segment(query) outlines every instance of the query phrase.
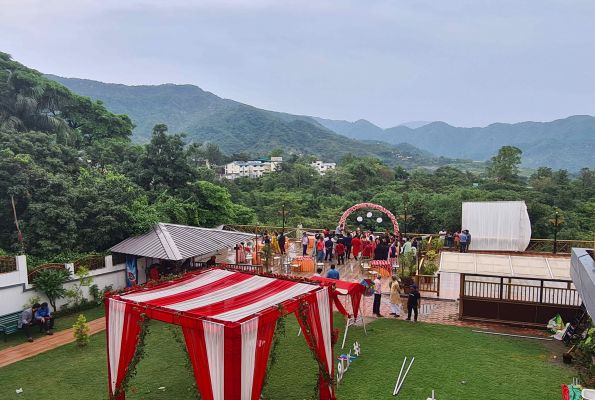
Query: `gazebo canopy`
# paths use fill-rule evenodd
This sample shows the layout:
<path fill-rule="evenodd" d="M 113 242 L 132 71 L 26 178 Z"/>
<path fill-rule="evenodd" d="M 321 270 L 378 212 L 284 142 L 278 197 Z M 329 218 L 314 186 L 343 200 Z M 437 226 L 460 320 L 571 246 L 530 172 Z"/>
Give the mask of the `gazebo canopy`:
<path fill-rule="evenodd" d="M 106 306 L 110 393 L 115 393 L 123 381 L 128 366 L 133 357 L 139 334 L 141 316 L 174 324 L 181 325 L 201 396 L 206 400 L 255 400 L 259 399 L 273 335 L 278 317 L 286 313 L 303 312 L 298 319 L 310 347 L 324 363 L 325 373 L 333 377 L 333 359 L 331 287 L 305 281 L 278 278 L 220 268 L 212 268 L 204 271 L 188 274 L 182 278 L 152 287 L 134 290 L 123 295 L 109 297 Z M 320 399 L 334 399 L 334 389 L 323 381 L 321 372 Z M 117 399 L 124 399 L 123 393 Z"/>
<path fill-rule="evenodd" d="M 448 252 L 441 253 L 440 272 L 451 272 L 517 278 L 553 280 L 570 280 L 570 260 L 566 258 L 555 258 L 536 256 L 516 256 L 489 254 Z"/>
<path fill-rule="evenodd" d="M 202 256 L 222 249 L 236 246 L 239 242 L 244 242 L 253 239 L 255 235 L 238 232 L 164 223 L 158 223 L 149 232 L 137 237 L 131 237 L 112 247 L 111 252 L 176 261 L 182 260 L 192 257 Z"/>

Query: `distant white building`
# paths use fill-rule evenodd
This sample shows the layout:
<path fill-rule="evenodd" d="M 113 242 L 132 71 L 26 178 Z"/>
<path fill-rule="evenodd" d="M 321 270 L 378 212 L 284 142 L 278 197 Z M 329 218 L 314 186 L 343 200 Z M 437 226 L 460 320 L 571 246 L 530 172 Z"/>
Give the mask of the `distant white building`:
<path fill-rule="evenodd" d="M 311 166 L 315 168 L 316 168 L 320 175 L 324 175 L 327 170 L 335 169 L 336 167 L 336 163 L 325 163 L 321 161 L 317 161 L 311 164 Z"/>
<path fill-rule="evenodd" d="M 248 177 L 252 179 L 262 177 L 264 173 L 268 173 L 274 171 L 282 161 L 282 157 L 272 157 L 271 159 L 265 158 L 247 161 L 235 161 L 224 165 L 224 173 L 222 177 L 232 180 L 241 177 Z"/>

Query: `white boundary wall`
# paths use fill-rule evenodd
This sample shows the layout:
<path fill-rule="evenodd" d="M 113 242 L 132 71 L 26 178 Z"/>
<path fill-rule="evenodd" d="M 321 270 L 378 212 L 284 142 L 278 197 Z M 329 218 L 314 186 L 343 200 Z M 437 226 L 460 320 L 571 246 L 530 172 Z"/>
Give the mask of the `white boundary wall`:
<path fill-rule="evenodd" d="M 32 287 L 28 282 L 27 274 L 28 276 L 26 256 L 16 256 L 17 270 L 13 272 L 0 274 L 0 315 L 22 310 L 24 305 L 29 302 L 31 298 L 38 296 L 41 298 L 41 302 L 48 301 L 47 297 L 43 293 L 34 291 Z M 100 290 L 111 284 L 114 290 L 126 287 L 126 272 L 125 264 L 112 265 L 112 256 L 105 256 L 105 268 L 90 271 L 90 276 L 94 278 L 93 284 L 96 284 Z M 141 258 L 137 260 L 139 283 L 146 283 L 145 264 L 145 258 Z M 72 272 L 72 279 L 64 285 L 66 289 L 70 289 L 76 284 L 78 284 L 78 280 L 74 272 L 74 264 L 65 264 L 66 268 Z M 59 308 L 70 300 L 67 298 L 57 300 L 56 306 Z M 90 300 L 94 300 L 88 293 L 88 288 L 83 288 L 85 297 Z"/>

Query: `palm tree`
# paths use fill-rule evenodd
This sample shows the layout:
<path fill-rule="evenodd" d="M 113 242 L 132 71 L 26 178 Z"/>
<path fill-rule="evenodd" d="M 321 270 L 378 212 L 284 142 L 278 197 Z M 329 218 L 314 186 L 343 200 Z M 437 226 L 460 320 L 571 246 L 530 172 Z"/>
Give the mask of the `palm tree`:
<path fill-rule="evenodd" d="M 31 83 L 29 79 L 20 79 L 13 71 L 7 70 L 8 76 L 5 85 L 2 85 L 0 93 L 0 129 L 13 130 L 24 132 L 35 130 L 47 133 L 68 134 L 69 127 L 65 120 L 60 116 L 58 111 L 67 99 L 61 95 L 48 93 L 46 84 L 39 80 L 35 83 Z"/>

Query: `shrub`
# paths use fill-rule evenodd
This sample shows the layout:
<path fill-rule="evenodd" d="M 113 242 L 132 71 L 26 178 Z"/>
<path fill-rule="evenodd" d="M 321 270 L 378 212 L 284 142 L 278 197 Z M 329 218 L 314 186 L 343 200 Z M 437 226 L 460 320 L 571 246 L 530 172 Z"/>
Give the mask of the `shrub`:
<path fill-rule="evenodd" d="M 28 302 L 23 305 L 23 309 L 27 309 L 30 308 L 37 303 L 40 303 L 41 299 L 41 297 L 40 296 L 37 296 L 30 298 Z"/>
<path fill-rule="evenodd" d="M 73 337 L 76 338 L 77 345 L 80 347 L 86 347 L 90 342 L 90 338 L 89 331 L 90 333 L 90 328 L 86 322 L 86 318 L 81 313 L 76 323 L 73 326 L 74 330 L 73 333 Z"/>
<path fill-rule="evenodd" d="M 70 279 L 70 271 L 65 269 L 46 269 L 39 272 L 33 280 L 33 287 L 35 291 L 43 292 L 48 298 L 49 302 L 52 307 L 54 312 L 56 311 L 56 300 L 65 297 L 68 291 L 64 288 L 64 284 Z"/>
<path fill-rule="evenodd" d="M 73 300 L 75 306 L 87 301 L 84 295 L 82 288 L 90 286 L 94 279 L 93 277 L 89 277 L 89 270 L 85 267 L 81 266 L 78 270 L 76 275 L 79 281 L 79 285 L 74 285 L 72 289 L 66 292 L 66 296 Z"/>
<path fill-rule="evenodd" d="M 105 293 L 112 291 L 113 289 L 112 285 L 108 285 L 103 288 L 104 289 L 100 291 L 98 285 L 94 284 L 89 287 L 89 292 L 97 304 L 101 304 L 104 302 L 105 298 Z"/>

